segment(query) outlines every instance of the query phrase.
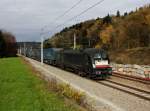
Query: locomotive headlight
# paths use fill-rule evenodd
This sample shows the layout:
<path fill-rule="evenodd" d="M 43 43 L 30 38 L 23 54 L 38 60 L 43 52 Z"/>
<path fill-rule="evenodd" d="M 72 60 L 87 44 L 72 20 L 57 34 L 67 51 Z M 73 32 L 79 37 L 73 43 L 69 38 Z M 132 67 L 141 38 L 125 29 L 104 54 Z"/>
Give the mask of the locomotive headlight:
<path fill-rule="evenodd" d="M 102 72 L 100 71 L 96 71 L 96 74 L 102 74 Z"/>
<path fill-rule="evenodd" d="M 96 68 L 95 64 L 93 64 L 93 68 Z"/>
<path fill-rule="evenodd" d="M 108 71 L 108 73 L 112 73 L 112 71 Z"/>

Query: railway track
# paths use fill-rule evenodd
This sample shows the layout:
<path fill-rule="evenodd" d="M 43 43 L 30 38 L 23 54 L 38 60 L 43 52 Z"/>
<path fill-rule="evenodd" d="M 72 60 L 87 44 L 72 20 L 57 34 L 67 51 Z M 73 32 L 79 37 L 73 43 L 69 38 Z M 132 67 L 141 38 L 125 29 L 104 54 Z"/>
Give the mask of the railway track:
<path fill-rule="evenodd" d="M 119 83 L 115 81 L 110 80 L 107 80 L 103 81 L 96 81 L 99 83 L 105 86 L 110 87 L 114 89 L 120 90 L 121 91 L 135 96 L 145 100 L 150 101 L 150 91 L 147 91 L 133 87 L 120 83 Z"/>
<path fill-rule="evenodd" d="M 134 81 L 139 82 L 145 84 L 150 85 L 150 79 L 146 79 L 138 77 L 127 75 L 122 74 L 114 72 L 113 72 L 112 76 L 125 79 Z"/>

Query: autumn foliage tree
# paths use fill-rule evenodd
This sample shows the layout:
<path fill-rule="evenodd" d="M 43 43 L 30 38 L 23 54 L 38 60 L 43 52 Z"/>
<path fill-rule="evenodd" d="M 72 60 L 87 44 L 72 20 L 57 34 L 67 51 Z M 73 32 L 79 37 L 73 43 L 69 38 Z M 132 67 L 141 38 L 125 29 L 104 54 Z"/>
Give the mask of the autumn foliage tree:
<path fill-rule="evenodd" d="M 9 32 L 0 31 L 0 57 L 16 56 L 17 51 L 16 42 L 15 36 L 13 35 Z"/>
<path fill-rule="evenodd" d="M 146 6 L 136 10 L 135 12 L 132 11 L 128 13 L 126 11 L 122 16 L 118 10 L 116 14 L 117 15 L 112 15 L 108 14 L 108 15 L 102 18 L 93 19 L 83 22 L 79 23 L 67 28 L 64 28 L 61 32 L 56 34 L 47 41 L 45 41 L 45 44 L 49 44 L 48 43 L 52 45 L 52 47 L 68 47 L 68 48 L 73 46 L 73 38 L 75 33 L 76 35 L 77 41 L 77 45 L 85 45 L 86 47 L 85 48 L 89 47 L 87 46 L 93 47 L 101 47 L 106 46 L 111 50 L 122 50 L 135 48 L 140 47 L 149 47 L 150 45 L 150 6 Z"/>
<path fill-rule="evenodd" d="M 101 39 L 103 44 L 105 44 L 110 45 L 111 43 L 112 35 L 113 31 L 113 27 L 114 26 L 111 25 L 107 26 L 105 30 L 101 31 L 100 36 Z"/>
<path fill-rule="evenodd" d="M 3 57 L 4 55 L 5 50 L 5 46 L 6 46 L 4 38 L 1 30 L 0 31 L 0 57 Z"/>

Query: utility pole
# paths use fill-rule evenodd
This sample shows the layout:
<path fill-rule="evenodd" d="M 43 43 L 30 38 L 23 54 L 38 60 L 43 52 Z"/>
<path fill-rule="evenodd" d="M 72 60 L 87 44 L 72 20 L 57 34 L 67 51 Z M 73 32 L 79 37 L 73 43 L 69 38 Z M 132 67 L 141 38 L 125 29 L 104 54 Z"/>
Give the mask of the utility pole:
<path fill-rule="evenodd" d="M 74 32 L 74 51 L 76 48 L 76 34 Z"/>
<path fill-rule="evenodd" d="M 91 48 L 91 40 L 89 38 L 89 48 Z"/>
<path fill-rule="evenodd" d="M 24 41 L 24 56 L 26 56 L 26 45 Z"/>
<path fill-rule="evenodd" d="M 19 54 L 22 55 L 22 48 L 20 44 L 20 49 Z"/>
<path fill-rule="evenodd" d="M 43 65 L 43 39 L 44 39 L 41 35 L 41 65 Z"/>

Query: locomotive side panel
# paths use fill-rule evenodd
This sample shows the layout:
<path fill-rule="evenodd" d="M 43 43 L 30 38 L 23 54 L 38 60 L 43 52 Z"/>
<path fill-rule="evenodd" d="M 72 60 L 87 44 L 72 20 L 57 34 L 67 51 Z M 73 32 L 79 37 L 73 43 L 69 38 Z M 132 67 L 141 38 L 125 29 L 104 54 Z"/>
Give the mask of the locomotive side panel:
<path fill-rule="evenodd" d="M 76 70 L 80 71 L 84 70 L 85 67 L 84 66 L 86 62 L 84 56 L 85 55 L 81 52 L 71 50 L 69 51 L 64 51 L 63 54 L 63 59 L 62 57 L 63 61 L 63 64 L 64 66 L 72 69 L 78 71 Z"/>

